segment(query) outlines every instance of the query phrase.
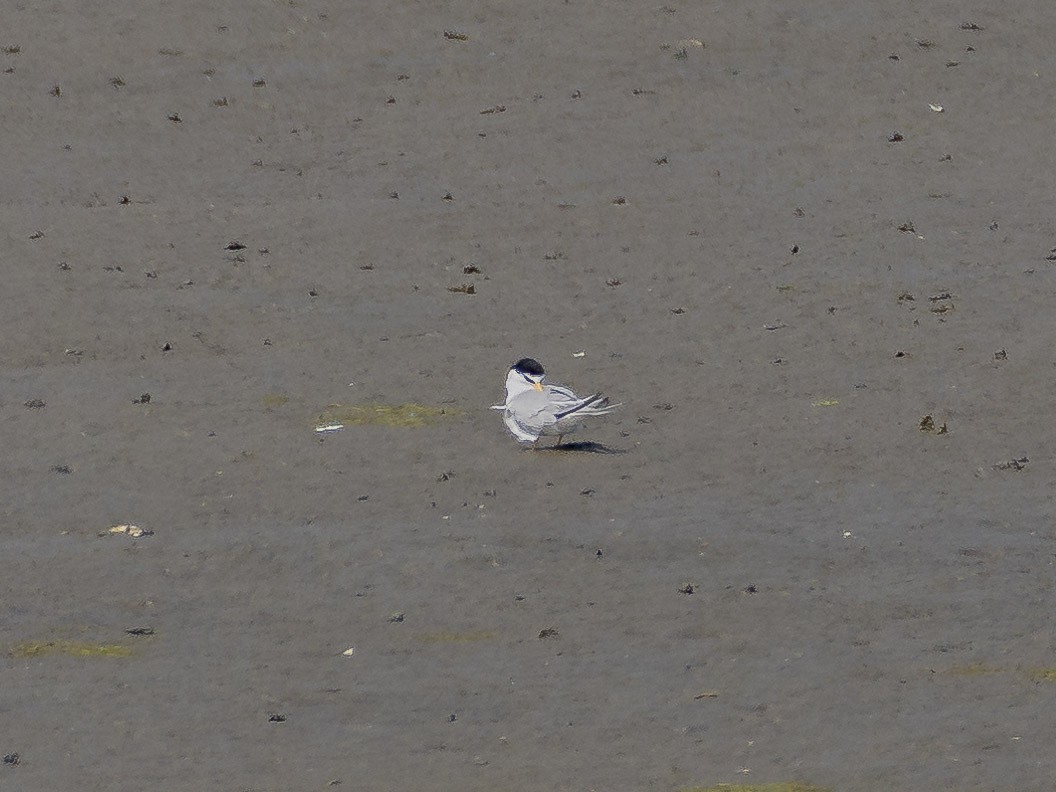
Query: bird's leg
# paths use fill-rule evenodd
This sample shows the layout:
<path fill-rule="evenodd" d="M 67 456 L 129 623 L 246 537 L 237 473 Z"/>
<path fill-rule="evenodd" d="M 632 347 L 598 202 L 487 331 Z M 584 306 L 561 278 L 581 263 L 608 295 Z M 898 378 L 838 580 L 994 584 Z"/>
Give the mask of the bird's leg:
<path fill-rule="evenodd" d="M 560 447 L 563 438 L 563 434 L 559 434 L 558 437 L 557 441 L 555 445 L 555 448 Z"/>

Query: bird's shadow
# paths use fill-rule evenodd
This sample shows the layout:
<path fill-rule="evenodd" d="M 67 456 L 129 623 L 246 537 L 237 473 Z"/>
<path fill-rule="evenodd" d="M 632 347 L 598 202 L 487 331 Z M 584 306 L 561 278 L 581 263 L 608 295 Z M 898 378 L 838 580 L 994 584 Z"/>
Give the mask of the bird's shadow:
<path fill-rule="evenodd" d="M 580 453 L 603 454 L 610 454 L 614 455 L 625 454 L 627 450 L 615 448 L 593 441 L 581 441 L 577 442 L 570 442 L 544 447 L 533 447 L 534 452 L 547 453 Z"/>

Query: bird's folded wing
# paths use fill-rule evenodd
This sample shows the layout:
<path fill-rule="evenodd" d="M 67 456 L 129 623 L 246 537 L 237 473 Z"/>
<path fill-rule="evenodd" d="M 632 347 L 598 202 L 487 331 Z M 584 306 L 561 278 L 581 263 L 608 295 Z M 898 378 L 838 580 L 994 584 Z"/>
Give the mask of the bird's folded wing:
<path fill-rule="evenodd" d="M 582 399 L 578 399 L 574 402 L 560 407 L 555 413 L 555 417 L 559 419 L 564 418 L 588 407 L 595 409 L 602 409 L 608 404 L 607 400 L 599 394 L 594 394 Z"/>

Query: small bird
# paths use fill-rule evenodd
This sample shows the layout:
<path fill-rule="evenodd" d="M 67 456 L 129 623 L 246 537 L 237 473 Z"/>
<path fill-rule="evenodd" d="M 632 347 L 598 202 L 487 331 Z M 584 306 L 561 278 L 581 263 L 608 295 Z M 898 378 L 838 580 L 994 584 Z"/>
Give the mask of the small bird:
<path fill-rule="evenodd" d="M 490 406 L 495 410 L 502 410 L 505 425 L 520 443 L 534 443 L 541 435 L 557 436 L 559 446 L 563 437 L 579 428 L 583 418 L 607 414 L 621 404 L 611 405 L 607 398 L 598 393 L 585 397 L 579 397 L 571 390 L 562 386 L 543 383 L 545 373 L 542 365 L 532 358 L 524 358 L 514 363 L 506 377 L 506 403 Z"/>

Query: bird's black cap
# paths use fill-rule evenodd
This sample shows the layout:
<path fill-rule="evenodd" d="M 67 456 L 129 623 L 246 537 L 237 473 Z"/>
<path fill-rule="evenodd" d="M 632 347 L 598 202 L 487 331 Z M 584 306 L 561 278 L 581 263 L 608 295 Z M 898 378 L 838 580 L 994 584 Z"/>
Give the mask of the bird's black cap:
<path fill-rule="evenodd" d="M 520 373 L 535 376 L 543 376 L 545 372 L 541 364 L 537 361 L 531 358 L 523 358 L 514 363 L 512 368 Z"/>

